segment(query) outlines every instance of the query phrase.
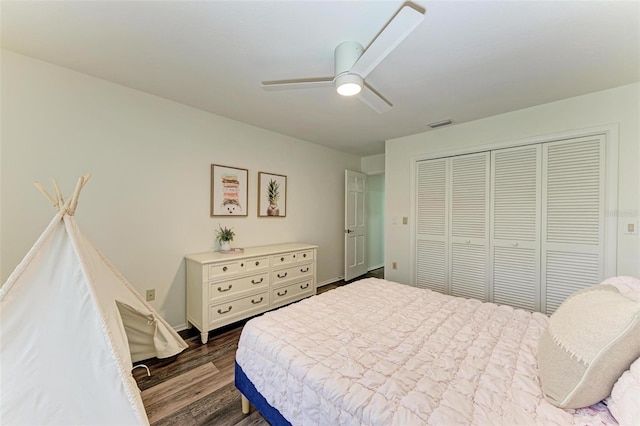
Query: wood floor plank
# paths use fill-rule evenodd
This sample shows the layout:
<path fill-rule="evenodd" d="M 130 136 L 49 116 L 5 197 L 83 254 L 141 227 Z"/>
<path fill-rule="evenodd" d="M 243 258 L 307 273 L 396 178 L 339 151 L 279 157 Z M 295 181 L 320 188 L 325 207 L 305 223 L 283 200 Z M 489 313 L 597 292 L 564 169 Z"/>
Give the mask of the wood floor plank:
<path fill-rule="evenodd" d="M 227 330 L 223 333 L 214 335 L 206 345 L 201 345 L 199 337 L 185 340 L 190 345 L 187 349 L 175 357 L 167 359 L 155 359 L 147 360 L 141 363 L 148 366 L 151 372 L 151 376 L 147 377 L 146 372 L 142 369 L 134 369 L 133 374 L 141 390 L 145 390 L 167 380 L 180 375 L 207 362 L 213 362 L 221 358 L 234 357 L 237 349 L 237 344 L 242 328 L 243 324 L 239 324 L 233 329 Z"/>
<path fill-rule="evenodd" d="M 206 425 L 206 422 L 215 419 L 218 424 L 234 424 L 244 418 L 244 414 L 241 412 L 240 393 L 231 382 L 209 395 L 190 407 L 191 412 L 195 419 L 202 419 Z"/>
<path fill-rule="evenodd" d="M 148 389 L 142 391 L 143 402 L 147 401 L 150 403 L 170 397 L 196 382 L 206 379 L 213 378 L 219 371 L 212 362 L 208 362 L 181 375 L 168 380 Z"/>
<path fill-rule="evenodd" d="M 172 413 L 192 403 L 203 396 L 215 390 L 210 384 L 216 382 L 216 375 L 220 372 L 213 363 L 209 362 L 188 372 L 146 390 L 142 392 L 142 397 L 149 420 L 152 423 L 167 416 Z"/>

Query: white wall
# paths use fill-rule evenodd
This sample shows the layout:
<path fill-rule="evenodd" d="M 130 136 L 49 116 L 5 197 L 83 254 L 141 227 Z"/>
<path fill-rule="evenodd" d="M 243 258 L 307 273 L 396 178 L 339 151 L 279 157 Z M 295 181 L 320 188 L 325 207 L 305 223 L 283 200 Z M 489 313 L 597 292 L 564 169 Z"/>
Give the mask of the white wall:
<path fill-rule="evenodd" d="M 367 210 L 368 214 L 367 233 L 368 237 L 367 246 L 367 261 L 368 269 L 371 270 L 384 266 L 384 186 L 385 154 L 379 154 L 361 158 L 361 171 L 369 175 L 367 179 Z"/>
<path fill-rule="evenodd" d="M 384 266 L 384 174 L 367 175 L 367 185 L 366 202 L 368 215 L 367 230 L 367 260 L 368 270 L 372 270 Z"/>
<path fill-rule="evenodd" d="M 374 155 L 361 158 L 361 172 L 368 174 L 377 174 L 384 173 L 385 169 L 385 155 L 383 154 Z"/>
<path fill-rule="evenodd" d="M 385 150 L 386 172 L 385 278 L 409 284 L 412 273 L 410 269 L 411 245 L 410 226 L 402 225 L 401 216 L 409 216 L 409 224 L 413 223 L 411 169 L 416 157 L 449 152 L 453 150 L 469 150 L 501 143 L 569 132 L 593 127 L 615 124 L 619 127 L 618 190 L 618 206 L 609 206 L 607 214 L 618 218 L 617 235 L 617 275 L 640 276 L 640 239 L 638 235 L 624 235 L 624 227 L 627 222 L 638 221 L 640 206 L 640 181 L 639 177 L 640 151 L 640 84 L 633 84 L 508 113 L 450 127 L 387 141 Z M 398 261 L 398 271 L 391 270 L 392 261 Z"/>
<path fill-rule="evenodd" d="M 93 177 L 82 193 L 76 218 L 82 229 L 141 293 L 148 288 L 156 288 L 155 308 L 176 328 L 185 327 L 185 279 L 184 254 L 213 249 L 215 228 L 220 224 L 233 227 L 236 232 L 234 246 L 241 247 L 293 241 L 318 244 L 318 282 L 332 282 L 343 274 L 344 169 L 360 170 L 360 158 L 211 114 L 170 101 L 10 52 L 2 51 L 1 193 L 0 278 L 2 283 L 26 253 L 55 212 L 31 184 L 37 179 L 50 186 L 49 178 L 57 178 L 65 193 L 71 193 L 79 175 L 91 172 Z M 241 167 L 249 170 L 248 218 L 209 217 L 210 163 Z M 288 175 L 287 218 L 257 218 L 257 171 Z"/>

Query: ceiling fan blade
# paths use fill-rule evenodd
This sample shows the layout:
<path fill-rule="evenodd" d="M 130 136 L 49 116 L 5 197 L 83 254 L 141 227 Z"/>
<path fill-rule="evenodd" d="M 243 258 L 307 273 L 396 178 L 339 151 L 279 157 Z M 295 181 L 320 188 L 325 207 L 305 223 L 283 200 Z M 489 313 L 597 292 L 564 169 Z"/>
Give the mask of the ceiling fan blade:
<path fill-rule="evenodd" d="M 323 87 L 329 87 L 334 85 L 334 77 L 324 77 L 322 78 L 298 79 L 287 80 L 265 81 L 261 82 L 261 87 L 267 91 L 283 90 L 298 89 L 307 89 Z"/>
<path fill-rule="evenodd" d="M 404 5 L 400 10 L 383 30 L 378 35 L 371 43 L 360 57 L 351 68 L 350 72 L 359 75 L 364 78 L 396 47 L 424 20 L 424 14 L 408 5 Z"/>
<path fill-rule="evenodd" d="M 377 112 L 382 113 L 386 112 L 392 109 L 393 105 L 385 98 L 369 85 L 365 83 L 363 89 L 358 97 L 361 101 Z"/>

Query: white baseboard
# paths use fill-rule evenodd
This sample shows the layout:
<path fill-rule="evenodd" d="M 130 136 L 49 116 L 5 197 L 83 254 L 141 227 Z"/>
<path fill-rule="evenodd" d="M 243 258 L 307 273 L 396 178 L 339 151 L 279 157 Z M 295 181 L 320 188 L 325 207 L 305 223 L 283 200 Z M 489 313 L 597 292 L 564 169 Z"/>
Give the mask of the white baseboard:
<path fill-rule="evenodd" d="M 381 264 L 373 266 L 369 266 L 368 268 L 368 272 L 372 271 L 373 270 L 379 269 L 384 267 L 384 263 Z"/>
<path fill-rule="evenodd" d="M 182 324 L 181 324 L 173 326 L 171 327 L 177 332 L 179 332 L 187 329 L 191 327 L 187 324 L 189 323 L 184 323 Z"/>
<path fill-rule="evenodd" d="M 344 277 L 342 276 L 338 276 L 338 277 L 327 280 L 317 283 L 316 287 L 319 287 L 337 282 L 338 281 L 343 280 Z"/>

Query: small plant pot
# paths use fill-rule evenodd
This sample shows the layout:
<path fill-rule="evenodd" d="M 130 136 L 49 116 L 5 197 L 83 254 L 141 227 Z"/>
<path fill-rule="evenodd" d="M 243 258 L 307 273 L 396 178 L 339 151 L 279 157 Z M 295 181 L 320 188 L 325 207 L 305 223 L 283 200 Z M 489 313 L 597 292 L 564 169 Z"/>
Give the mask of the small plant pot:
<path fill-rule="evenodd" d="M 231 250 L 231 246 L 230 241 L 221 241 L 220 245 L 221 251 L 229 251 Z"/>
<path fill-rule="evenodd" d="M 278 216 L 280 215 L 279 206 L 278 208 L 277 204 L 270 204 L 267 209 L 267 216 Z"/>

